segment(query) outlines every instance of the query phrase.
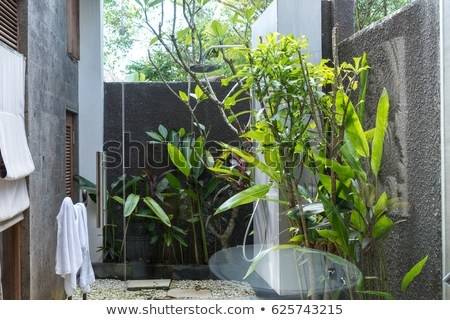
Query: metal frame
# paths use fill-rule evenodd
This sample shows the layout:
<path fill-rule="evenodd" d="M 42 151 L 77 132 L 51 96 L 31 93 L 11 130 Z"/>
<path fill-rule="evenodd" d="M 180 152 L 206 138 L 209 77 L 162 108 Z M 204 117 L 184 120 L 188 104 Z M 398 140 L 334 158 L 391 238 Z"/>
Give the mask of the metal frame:
<path fill-rule="evenodd" d="M 450 1 L 446 0 L 440 0 L 440 15 L 441 71 L 441 162 L 441 183 L 442 187 L 441 191 L 442 211 L 442 254 L 443 288 L 442 293 L 444 299 L 450 299 L 450 197 L 448 193 L 450 190 L 450 128 L 447 123 L 450 123 Z"/>

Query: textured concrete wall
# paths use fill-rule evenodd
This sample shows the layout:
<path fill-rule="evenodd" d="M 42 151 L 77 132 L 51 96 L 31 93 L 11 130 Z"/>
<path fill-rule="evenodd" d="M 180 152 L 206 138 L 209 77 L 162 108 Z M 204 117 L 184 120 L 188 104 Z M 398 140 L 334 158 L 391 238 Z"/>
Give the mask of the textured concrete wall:
<path fill-rule="evenodd" d="M 369 84 L 369 94 L 367 99 L 369 122 L 373 126 L 376 103 L 384 86 L 390 93 L 392 109 L 390 117 L 390 125 L 382 172 L 383 185 L 394 196 L 401 196 L 410 206 L 398 214 L 408 220 L 396 227 L 394 234 L 387 241 L 387 272 L 391 280 L 392 285 L 398 288 L 402 277 L 408 269 L 422 257 L 429 255 L 429 260 L 423 275 L 412 286 L 410 291 L 402 297 L 424 299 L 441 298 L 441 278 L 442 263 L 441 240 L 440 126 L 439 29 L 439 15 L 438 0 L 420 0 L 381 22 L 359 32 L 339 45 L 341 60 L 348 60 L 367 51 L 371 68 Z"/>
<path fill-rule="evenodd" d="M 34 299 L 50 299 L 63 297 L 63 288 L 61 279 L 54 274 L 57 230 L 56 218 L 61 202 L 65 196 L 64 187 L 64 172 L 65 120 L 66 108 L 77 110 L 78 102 L 78 78 L 77 63 L 71 61 L 66 52 L 67 25 L 66 16 L 66 1 L 42 0 L 38 1 L 27 1 L 24 6 L 27 30 L 25 34 L 21 34 L 23 44 L 25 38 L 24 52 L 27 57 L 27 98 L 26 102 L 28 122 L 29 143 L 36 169 L 29 179 L 30 200 L 31 204 L 28 217 L 29 227 L 25 235 L 25 249 L 28 256 L 24 264 L 24 296 Z"/>

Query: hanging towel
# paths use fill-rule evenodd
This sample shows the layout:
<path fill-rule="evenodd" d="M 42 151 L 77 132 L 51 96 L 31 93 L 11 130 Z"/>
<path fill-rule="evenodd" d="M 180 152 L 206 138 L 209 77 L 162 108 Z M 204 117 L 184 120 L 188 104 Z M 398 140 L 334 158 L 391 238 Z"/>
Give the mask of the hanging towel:
<path fill-rule="evenodd" d="M 79 203 L 75 205 L 75 210 L 77 214 L 78 220 L 77 219 L 78 225 L 79 235 L 82 252 L 82 256 L 83 260 L 78 276 L 78 284 L 81 289 L 82 293 L 88 293 L 91 291 L 90 287 L 95 281 L 95 277 L 90 257 L 89 246 L 88 226 L 87 221 L 87 212 L 86 207 L 83 203 Z"/>
<path fill-rule="evenodd" d="M 19 53 L 4 46 L 0 45 L 0 111 L 15 114 L 24 117 L 25 84 L 25 74 L 26 64 L 24 56 Z"/>
<path fill-rule="evenodd" d="M 6 176 L 0 177 L 0 178 L 8 180 L 15 180 L 23 178 L 27 176 L 33 172 L 35 168 L 27 142 L 25 130 L 24 120 L 21 116 L 9 113 L 0 112 L 0 150 L 6 171 Z"/>
<path fill-rule="evenodd" d="M 16 181 L 12 181 L 0 180 L 0 222 L 3 222 L 9 220 L 26 210 L 30 206 L 26 182 L 24 178 Z"/>
<path fill-rule="evenodd" d="M 57 226 L 58 224 L 57 239 L 56 264 L 55 270 L 57 274 L 64 278 L 64 286 L 67 296 L 72 296 L 77 284 L 77 274 L 81 267 L 83 260 L 83 255 L 79 232 L 79 222 L 81 217 L 79 216 L 71 199 L 66 197 L 63 202 L 57 217 Z"/>
<path fill-rule="evenodd" d="M 0 44 L 0 156 L 0 222 L 10 221 L 17 215 L 26 210 L 29 206 L 29 201 L 26 183 L 24 178 L 34 170 L 34 165 L 31 157 L 26 138 L 24 118 L 25 82 L 25 73 L 26 65 L 24 56 L 15 51 L 8 48 Z"/>

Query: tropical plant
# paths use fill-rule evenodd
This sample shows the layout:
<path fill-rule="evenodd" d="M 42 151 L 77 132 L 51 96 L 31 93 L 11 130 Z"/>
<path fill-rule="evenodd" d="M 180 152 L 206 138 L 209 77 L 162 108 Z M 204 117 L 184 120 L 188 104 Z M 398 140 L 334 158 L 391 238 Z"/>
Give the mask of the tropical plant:
<path fill-rule="evenodd" d="M 368 70 L 367 55 L 355 58 L 352 64 L 346 63 L 339 64 L 337 57 L 331 67 L 327 60 L 317 64 L 308 63 L 306 52 L 306 40 L 272 34 L 249 54 L 248 62 L 233 76 L 223 82 L 241 82 L 242 94 L 251 91 L 258 107 L 253 126 L 241 136 L 255 142 L 255 148 L 251 151 L 221 144 L 225 151 L 242 159 L 267 177 L 267 184 L 254 185 L 230 198 L 217 209 L 216 214 L 240 205 L 260 200 L 275 201 L 267 197 L 270 190 L 275 188 L 279 191 L 280 203 L 291 224 L 292 242 L 303 247 L 320 249 L 335 253 L 358 265 L 375 284 L 361 283 L 361 290 L 366 294 L 388 290 L 386 280 L 382 252 L 382 243 L 397 222 L 390 215 L 401 203 L 400 199 L 392 198 L 382 189 L 379 177 L 389 116 L 389 99 L 386 89 L 382 92 L 377 108 L 375 128 L 364 129 Z M 241 95 L 237 94 L 233 100 L 237 101 Z M 234 104 L 230 103 L 227 108 L 233 108 Z"/>
<path fill-rule="evenodd" d="M 163 176 L 167 182 L 172 198 L 176 198 L 176 202 L 180 210 L 189 214 L 184 220 L 190 224 L 191 237 L 189 243 L 194 246 L 195 263 L 207 263 L 209 258 L 209 252 L 208 235 L 211 234 L 218 239 L 222 248 L 228 247 L 230 238 L 235 228 L 238 215 L 238 209 L 233 210 L 219 219 L 213 219 L 211 214 L 219 201 L 233 194 L 233 185 L 227 183 L 222 179 L 213 175 L 207 170 L 207 163 L 213 163 L 213 158 L 206 145 L 206 137 L 201 135 L 197 136 L 193 133 L 189 133 L 183 128 L 175 130 L 168 130 L 161 124 L 157 130 L 147 133 L 153 143 L 161 144 L 166 148 L 173 170 L 167 171 Z"/>

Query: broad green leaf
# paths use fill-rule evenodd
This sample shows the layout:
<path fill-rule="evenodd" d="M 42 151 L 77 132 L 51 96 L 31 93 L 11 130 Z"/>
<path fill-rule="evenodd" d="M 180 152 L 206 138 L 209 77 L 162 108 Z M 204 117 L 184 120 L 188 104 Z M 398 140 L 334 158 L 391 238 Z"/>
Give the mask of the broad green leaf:
<path fill-rule="evenodd" d="M 176 176 L 171 173 L 167 173 L 165 176 L 171 188 L 177 190 L 181 189 L 181 184 L 179 180 Z"/>
<path fill-rule="evenodd" d="M 362 233 L 364 233 L 366 230 L 366 224 L 364 219 L 360 213 L 358 211 L 354 210 L 353 210 L 351 214 L 351 216 L 350 220 L 353 227 L 358 231 Z"/>
<path fill-rule="evenodd" d="M 413 281 L 421 274 L 428 260 L 428 256 L 426 256 L 410 269 L 406 274 L 402 280 L 401 285 L 401 289 L 404 293 L 405 292 Z"/>
<path fill-rule="evenodd" d="M 226 201 L 216 210 L 215 215 L 229 210 L 236 207 L 255 202 L 256 200 L 264 198 L 270 190 L 271 185 L 255 185 L 238 193 Z"/>
<path fill-rule="evenodd" d="M 389 97 L 386 89 L 384 89 L 378 103 L 376 121 L 376 125 L 372 145 L 372 149 L 371 166 L 373 173 L 377 177 L 381 166 L 385 136 L 386 131 L 388 127 L 389 111 L 390 106 L 389 103 Z"/>
<path fill-rule="evenodd" d="M 346 188 L 350 186 L 351 180 L 346 181 L 343 185 L 338 179 L 336 182 L 336 191 L 339 192 L 338 195 L 339 198 L 346 200 L 348 199 L 348 195 L 345 190 Z M 331 177 L 328 175 L 320 174 L 319 179 L 324 188 L 328 191 L 329 194 L 333 193 L 332 192 Z"/>
<path fill-rule="evenodd" d="M 303 243 L 304 239 L 304 236 L 301 234 L 297 235 L 296 235 L 289 239 L 289 242 L 292 243 L 299 244 Z"/>
<path fill-rule="evenodd" d="M 122 205 L 124 204 L 124 202 L 123 198 L 122 198 L 118 196 L 113 196 L 112 199 Z"/>
<path fill-rule="evenodd" d="M 346 106 L 345 129 L 345 140 L 351 143 L 355 149 L 359 156 L 366 157 L 369 155 L 369 146 L 362 125 L 353 105 L 347 96 L 345 102 L 344 109 Z"/>
<path fill-rule="evenodd" d="M 389 200 L 388 196 L 386 192 L 383 192 L 377 201 L 374 207 L 374 212 L 376 217 L 377 217 L 383 214 L 387 210 L 388 206 Z"/>
<path fill-rule="evenodd" d="M 328 159 L 325 158 L 316 154 L 314 154 L 314 158 L 316 162 L 326 167 L 326 168 L 330 168 L 338 175 L 340 179 L 345 181 L 349 179 L 354 177 L 354 174 L 353 169 L 349 166 L 340 164 L 340 163 L 334 160 Z"/>
<path fill-rule="evenodd" d="M 376 222 L 373 229 L 372 236 L 377 239 L 381 238 L 388 234 L 391 230 L 394 224 L 394 222 L 388 216 L 384 215 L 383 214 Z"/>
<path fill-rule="evenodd" d="M 317 232 L 321 238 L 328 240 L 334 243 L 338 241 L 338 235 L 336 231 L 328 229 L 318 229 Z"/>
<path fill-rule="evenodd" d="M 168 145 L 168 153 L 170 158 L 172 162 L 186 177 L 190 177 L 191 168 L 190 164 L 179 149 L 170 143 Z"/>
<path fill-rule="evenodd" d="M 123 210 L 124 217 L 128 217 L 132 215 L 132 214 L 136 208 L 140 200 L 140 196 L 135 194 L 129 194 L 125 202 L 124 207 L 124 212 Z"/>
<path fill-rule="evenodd" d="M 367 141 L 370 142 L 373 140 L 375 132 L 375 128 L 365 131 L 365 136 Z"/>
<path fill-rule="evenodd" d="M 218 38 L 223 38 L 225 35 L 227 31 L 228 27 L 217 20 L 213 20 L 210 24 L 207 30 L 209 34 Z"/>
<path fill-rule="evenodd" d="M 280 173 L 276 171 L 276 169 L 270 167 L 264 163 L 258 160 L 257 158 L 250 154 L 246 152 L 235 147 L 222 143 L 221 145 L 226 149 L 230 151 L 245 161 L 249 164 L 254 166 L 267 175 L 273 180 L 277 182 L 281 181 L 280 180 Z"/>
<path fill-rule="evenodd" d="M 155 214 L 160 220 L 160 221 L 166 225 L 166 226 L 171 227 L 171 223 L 169 218 L 167 214 L 166 213 L 156 201 L 150 197 L 146 197 L 144 200 L 144 202 Z"/>

